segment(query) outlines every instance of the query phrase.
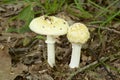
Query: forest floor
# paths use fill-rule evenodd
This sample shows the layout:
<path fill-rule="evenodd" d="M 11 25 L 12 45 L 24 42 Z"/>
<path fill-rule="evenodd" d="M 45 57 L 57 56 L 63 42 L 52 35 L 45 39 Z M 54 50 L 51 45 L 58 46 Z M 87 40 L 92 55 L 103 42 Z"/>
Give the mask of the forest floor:
<path fill-rule="evenodd" d="M 37 34 L 31 31 L 20 34 L 20 33 L 13 32 L 9 32 L 5 31 L 11 26 L 13 26 L 20 27 L 24 23 L 19 20 L 8 22 L 11 16 L 16 15 L 17 15 L 22 8 L 21 5 L 15 5 L 17 6 L 11 5 L 0 5 L 0 80 L 120 80 L 120 22 L 116 22 L 115 19 L 111 24 L 107 25 L 110 27 L 101 27 L 100 30 L 100 34 L 99 31 L 99 25 L 87 25 L 89 29 L 90 33 L 90 38 L 87 43 L 83 45 L 81 55 L 82 53 L 79 68 L 71 69 L 69 68 L 69 64 L 71 56 L 71 48 L 72 50 L 71 44 L 66 37 L 66 35 L 58 37 L 55 45 L 56 61 L 56 66 L 52 68 L 48 65 L 47 60 L 47 48 L 45 41 L 45 37 L 47 36 L 39 36 L 42 38 L 36 38 Z M 82 20 L 79 21 L 78 18 L 75 18 L 72 16 L 63 11 L 54 15 L 65 19 L 71 25 L 76 22 L 82 22 Z M 91 20 L 90 19 L 88 20 L 83 20 L 83 23 L 88 23 L 86 22 Z M 10 11 L 13 9 L 13 7 L 15 11 Z M 14 7 L 19 7 L 18 8 L 18 10 L 16 10 L 17 8 Z"/>

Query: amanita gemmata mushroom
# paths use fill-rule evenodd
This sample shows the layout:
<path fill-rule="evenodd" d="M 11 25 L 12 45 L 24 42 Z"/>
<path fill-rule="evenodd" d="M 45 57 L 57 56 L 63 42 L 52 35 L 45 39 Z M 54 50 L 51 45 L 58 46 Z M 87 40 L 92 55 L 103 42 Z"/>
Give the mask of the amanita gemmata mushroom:
<path fill-rule="evenodd" d="M 45 16 L 38 17 L 32 20 L 29 27 L 30 27 L 31 30 L 36 33 L 43 35 L 47 35 L 47 38 L 45 42 L 47 43 L 47 47 L 48 59 L 47 59 L 50 66 L 53 67 L 55 64 L 55 47 L 54 46 L 56 38 L 55 40 L 55 38 L 61 35 L 65 35 L 67 32 L 69 26 L 67 22 L 64 20 L 63 19 L 52 16 L 47 16 L 43 15 Z"/>
<path fill-rule="evenodd" d="M 89 40 L 90 34 L 87 27 L 83 24 L 81 23 L 76 23 L 72 25 L 71 25 L 69 29 L 68 30 L 67 36 L 68 40 L 72 43 L 72 53 L 70 62 L 69 67 L 71 68 L 75 68 L 79 67 L 80 60 L 81 50 L 82 45 L 86 42 L 87 42 L 88 38 Z"/>

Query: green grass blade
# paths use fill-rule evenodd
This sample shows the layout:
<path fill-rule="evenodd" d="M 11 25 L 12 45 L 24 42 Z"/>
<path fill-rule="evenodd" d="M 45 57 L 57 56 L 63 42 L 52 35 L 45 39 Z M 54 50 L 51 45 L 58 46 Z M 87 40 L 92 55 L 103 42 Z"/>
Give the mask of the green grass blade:
<path fill-rule="evenodd" d="M 109 23 L 109 22 L 113 20 L 111 19 L 113 19 L 118 15 L 120 15 L 120 11 L 119 11 L 115 13 L 111 16 L 112 15 L 108 16 L 108 19 L 101 24 L 101 26 L 105 26 L 105 24 Z"/>
<path fill-rule="evenodd" d="M 96 17 L 97 18 L 107 12 L 113 12 L 109 10 L 108 9 L 119 1 L 120 0 L 117 0 L 112 3 L 107 7 L 102 10 Z"/>

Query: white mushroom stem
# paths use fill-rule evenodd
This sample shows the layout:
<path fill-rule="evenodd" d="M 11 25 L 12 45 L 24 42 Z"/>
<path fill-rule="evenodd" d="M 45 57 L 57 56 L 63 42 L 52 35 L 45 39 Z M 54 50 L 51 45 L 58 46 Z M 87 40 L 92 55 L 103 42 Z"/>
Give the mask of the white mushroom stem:
<path fill-rule="evenodd" d="M 71 60 L 69 66 L 71 68 L 75 68 L 79 67 L 80 60 L 81 50 L 82 45 L 78 44 L 72 43 L 72 51 Z"/>
<path fill-rule="evenodd" d="M 48 63 L 52 68 L 55 64 L 55 46 L 54 48 L 55 40 L 53 37 L 53 36 L 47 35 L 47 40 L 45 41 L 47 44 L 47 52 L 48 58 L 47 56 L 48 60 L 47 58 L 48 62 Z"/>

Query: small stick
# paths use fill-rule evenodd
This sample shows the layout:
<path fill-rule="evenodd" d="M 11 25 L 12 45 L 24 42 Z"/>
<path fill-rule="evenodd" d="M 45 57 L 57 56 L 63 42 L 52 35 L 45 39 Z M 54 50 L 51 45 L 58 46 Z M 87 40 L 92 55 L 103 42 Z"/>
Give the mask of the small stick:
<path fill-rule="evenodd" d="M 120 31 L 114 30 L 116 29 L 111 29 L 107 27 L 100 27 L 93 25 L 87 25 L 91 27 L 89 28 L 99 28 L 104 30 L 104 29 L 115 33 L 120 34 Z"/>
<path fill-rule="evenodd" d="M 97 65 L 97 66 L 101 64 L 98 62 L 101 61 L 102 62 L 104 62 L 111 58 L 113 57 L 111 56 L 116 57 L 114 56 L 119 56 L 120 54 L 120 52 L 116 53 L 118 54 L 111 55 L 107 57 L 103 57 L 98 60 L 100 61 L 98 61 L 96 61 L 82 68 L 80 68 L 75 72 L 70 75 L 67 79 L 67 80 L 71 80 L 73 76 L 74 76 L 79 73 L 93 66 Z"/>
<path fill-rule="evenodd" d="M 67 80 L 71 80 L 74 75 L 78 74 L 78 73 L 83 71 L 97 64 L 100 65 L 98 61 L 96 61 L 82 68 L 80 68 L 75 72 L 69 76 Z M 108 57 L 104 57 L 100 58 L 100 61 L 104 62 L 110 58 Z"/>

